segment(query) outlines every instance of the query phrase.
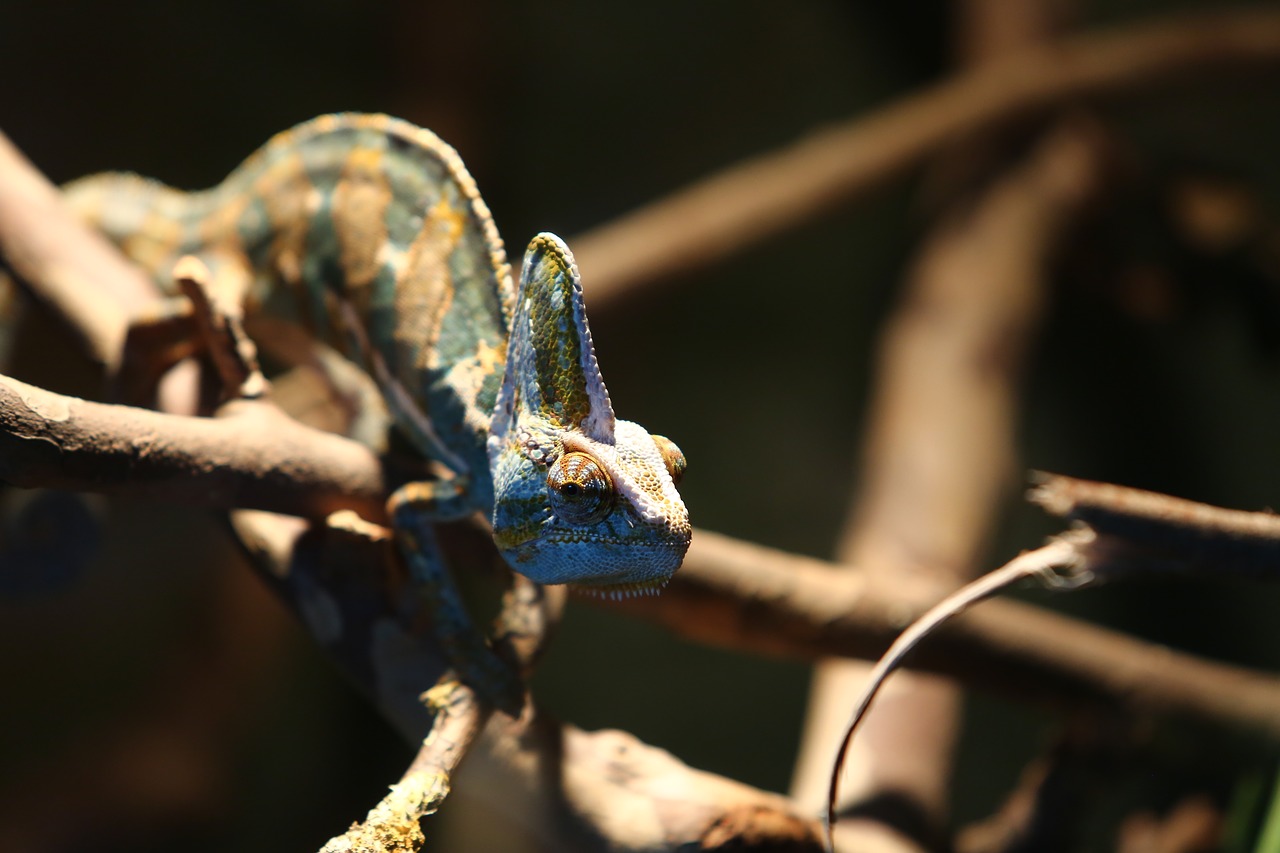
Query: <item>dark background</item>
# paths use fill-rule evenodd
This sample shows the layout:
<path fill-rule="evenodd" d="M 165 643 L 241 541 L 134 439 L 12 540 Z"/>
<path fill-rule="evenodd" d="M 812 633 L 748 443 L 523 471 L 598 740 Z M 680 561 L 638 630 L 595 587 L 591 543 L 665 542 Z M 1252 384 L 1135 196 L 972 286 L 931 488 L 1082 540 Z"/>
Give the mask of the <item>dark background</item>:
<path fill-rule="evenodd" d="M 112 168 L 136 171 L 188 189 L 214 184 L 274 132 L 326 111 L 386 111 L 432 128 L 461 151 L 514 254 L 539 229 L 572 236 L 744 157 L 785 144 L 819 125 L 862 113 L 936 81 L 954 65 L 952 11 L 946 2 L 663 0 L 643 4 L 478 2 L 146 2 L 126 4 L 0 0 L 0 126 L 54 182 Z M 95 500 L 83 519 L 76 507 L 51 510 L 69 550 L 67 577 L 52 583 L 12 580 L 0 610 L 0 844 L 2 849 L 314 849 L 373 805 L 411 756 L 241 567 L 212 519 L 175 507 Z M 1191 262 L 1163 229 L 1157 185 L 1166 174 L 1206 174 L 1242 183 L 1274 222 L 1280 210 L 1280 73 L 1200 74 L 1111 102 L 1098 110 L 1134 152 L 1140 178 L 1097 227 L 1116 258 L 1168 274 L 1162 311 L 1128 311 L 1107 278 L 1061 281 L 1026 384 L 1022 437 L 1025 466 L 1134 485 L 1243 509 L 1275 505 L 1280 488 L 1280 405 L 1276 391 L 1277 274 L 1232 259 Z M 619 414 L 675 438 L 691 461 L 683 491 L 697 526 L 829 558 L 849 499 L 878 329 L 929 216 L 920 176 L 893 182 L 826 217 L 699 274 L 677 279 L 591 315 L 600 361 Z M 807 668 L 698 648 L 576 601 L 536 683 L 539 698 L 557 714 L 586 728 L 622 727 L 700 767 L 770 789 L 786 790 L 807 688 Z M 1273 668 L 1279 665 L 1275 587 L 1189 583 L 1124 586 L 1041 602 L 1208 655 Z M 958 771 L 957 822 L 988 814 L 1051 728 L 1051 717 L 987 697 L 978 699 Z M 87 397 L 98 393 L 78 355 L 38 324 L 13 368 L 21 378 Z M 1269 758 L 1255 745 L 1224 741 L 1215 767 L 1186 769 L 1227 800 L 1240 778 L 1267 779 Z M 1083 0 L 1076 26 L 1085 29 L 1223 3 Z M 991 566 L 1055 529 L 1014 497 Z M 441 849 L 486 849 L 486 841 L 460 842 L 471 805 L 448 806 Z M 180 682 L 211 719 L 190 724 L 169 702 Z M 85 809 L 106 787 L 134 809 Z M 83 565 L 75 542 L 96 555 Z"/>

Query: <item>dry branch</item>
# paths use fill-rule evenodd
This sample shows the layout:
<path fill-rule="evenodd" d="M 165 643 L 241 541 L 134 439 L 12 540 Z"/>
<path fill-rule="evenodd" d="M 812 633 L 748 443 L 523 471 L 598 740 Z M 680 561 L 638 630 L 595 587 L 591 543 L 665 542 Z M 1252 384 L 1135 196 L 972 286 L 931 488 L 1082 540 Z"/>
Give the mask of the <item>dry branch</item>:
<path fill-rule="evenodd" d="M 836 758 L 829 778 L 825 820 L 829 835 L 836 822 L 840 778 L 848 756 L 853 736 L 890 674 L 900 666 L 908 654 L 943 624 L 978 603 L 1020 582 L 1057 568 L 1072 565 L 1075 557 L 1074 549 L 1068 542 L 1060 540 L 1021 555 L 1003 567 L 972 582 L 940 602 L 920 617 L 899 636 L 871 670 L 855 703 L 851 719 L 836 750 Z"/>
<path fill-rule="evenodd" d="M 1253 12 L 1086 38 L 940 87 L 855 127 L 829 131 L 771 160 L 740 167 L 717 183 L 598 232 L 579 247 L 597 291 L 672 272 L 714 260 L 816 213 L 901 169 L 956 135 L 1075 94 L 1109 90 L 1216 60 L 1271 61 L 1280 56 L 1280 16 Z M 350 443 L 333 445 L 340 459 L 314 445 L 298 446 L 275 425 L 242 421 L 233 438 L 214 421 L 151 421 L 55 396 L 9 381 L 0 402 L 0 424 L 11 447 L 0 454 L 28 483 L 123 491 L 127 480 L 142 479 L 141 490 L 215 506 L 255 506 L 315 516 L 353 503 L 372 514 L 385 485 L 370 453 Z M 499 764 L 507 783 L 543 805 L 533 819 L 555 822 L 614 850 L 713 836 L 727 825 L 784 825 L 799 844 L 809 841 L 811 826 L 790 816 L 787 801 L 690 769 L 620 733 L 585 734 L 536 717 L 489 728 L 485 761 Z M 991 606 L 950 630 L 951 647 L 920 656 L 922 665 L 964 676 L 984 675 L 1022 693 L 1070 701 L 1099 700 L 1136 709 L 1189 713 L 1280 734 L 1280 680 L 1179 655 L 1018 605 Z M 835 653 L 871 654 L 881 649 L 909 616 L 922 611 L 938 590 L 877 590 L 831 572 L 829 566 L 700 533 L 685 567 L 665 599 L 620 605 L 737 648 L 815 657 Z M 324 460 L 333 464 L 310 475 L 271 463 L 270 472 L 287 472 L 278 482 L 248 465 L 242 479 L 223 482 L 221 466 L 243 463 L 219 454 L 249 440 L 283 460 Z M 61 268 L 42 261 L 20 271 L 57 305 Z M 86 339 L 106 365 L 117 349 L 118 311 Z M 294 602 L 323 643 L 334 628 L 322 607 L 294 589 Z M 0 208 L 0 245 L 11 261 L 32 248 L 10 224 L 11 206 Z M 97 322 L 75 304 L 87 291 L 80 265 L 64 313 L 85 330 Z M 404 692 L 411 680 L 393 684 L 383 669 L 364 673 L 366 688 Z M 392 656 L 403 648 L 377 647 L 365 637 L 366 653 Z M 784 168 L 812 158 L 801 181 Z M 376 630 L 395 620 L 379 612 L 366 625 Z M 732 215 L 704 220 L 704 203 Z M 271 576 L 286 585 L 293 579 L 286 564 Z M 14 171 L 0 167 L 0 186 L 11 186 Z M 501 800 L 506 789 L 479 786 Z M 620 797 L 633 808 L 615 811 Z M 382 705 L 393 717 L 405 709 Z"/>
<path fill-rule="evenodd" d="M 946 597 L 903 631 L 876 664 L 856 703 L 839 748 L 831 779 L 826 811 L 827 827 L 835 823 L 839 779 L 853 736 L 886 680 L 921 642 L 972 606 L 1019 583 L 1039 576 L 1049 580 L 1061 576 L 1076 588 L 1131 573 L 1135 562 L 1145 571 L 1215 571 L 1221 565 L 1236 569 L 1243 562 L 1253 573 L 1265 568 L 1272 578 L 1280 571 L 1275 548 L 1280 541 L 1280 522 L 1272 514 L 1231 511 L 1135 489 L 1048 476 L 1032 498 L 1076 519 L 1079 527 L 1040 548 L 1024 554 Z M 1097 527 L 1086 516 L 1103 526 Z"/>
<path fill-rule="evenodd" d="M 239 400 L 224 407 L 224 418 L 203 418 L 169 415 L 131 407 L 97 403 L 52 393 L 7 377 L 0 377 L 0 480 L 21 487 L 45 487 L 164 498 L 212 508 L 258 508 L 318 519 L 341 508 L 355 509 L 371 519 L 381 518 L 386 486 L 378 459 L 356 442 L 305 427 L 267 403 Z"/>
<path fill-rule="evenodd" d="M 530 704 L 518 719 L 495 713 L 454 781 L 452 795 L 478 799 L 547 842 L 553 849 L 643 851 L 722 838 L 729 827 L 765 842 L 792 843 L 795 850 L 818 850 L 817 822 L 797 815 L 787 799 L 695 769 L 621 731 L 586 733 L 550 718 Z M 235 513 L 237 528 L 248 538 L 256 566 L 279 588 L 328 653 L 411 742 L 421 742 L 433 723 L 419 698 L 422 685 L 441 674 L 446 666 L 420 602 L 386 560 L 386 538 L 358 534 L 365 524 L 343 531 L 331 523 L 286 535 L 262 513 Z M 384 806 L 423 805 L 422 792 L 444 793 L 431 783 L 436 769 L 460 757 L 445 739 L 425 746 L 405 788 L 393 793 Z M 497 631 L 519 662 L 536 659 L 540 617 L 532 624 L 508 620 Z M 463 697 L 465 708 L 445 725 L 459 737 L 470 738 L 483 709 Z M 384 808 L 370 815 L 376 827 L 407 827 Z M 477 540 L 454 544 L 466 548 L 483 544 Z"/>
<path fill-rule="evenodd" d="M 934 640 L 919 647 L 911 661 L 912 667 L 952 675 L 970 684 L 1031 701 L 1074 707 L 1101 705 L 1143 714 L 1176 714 L 1256 731 L 1280 740 L 1280 676 L 1211 662 L 1027 605 L 1008 601 L 992 601 L 941 629 Z M 659 622 L 687 639 L 744 652 L 811 660 L 831 655 L 877 658 L 901 630 L 947 592 L 944 587 L 897 585 L 888 589 L 839 571 L 828 562 L 778 551 L 698 530 L 684 565 L 661 599 L 636 599 L 606 605 Z"/>
<path fill-rule="evenodd" d="M 36 286 L 36 292 L 68 321 L 68 326 L 80 336 L 86 352 L 112 374 L 121 356 L 128 321 L 156 296 L 150 282 L 100 235 L 81 226 L 62 202 L 56 190 L 0 132 L 0 271 L 6 265 L 25 282 Z"/>
<path fill-rule="evenodd" d="M 1280 578 L 1280 517 L 1272 512 L 1248 512 L 1225 509 L 1148 491 L 1054 475 L 1042 474 L 1028 498 L 1053 514 L 1073 520 L 1088 530 L 1088 552 L 1108 571 L 1128 575 L 1138 571 L 1167 571 L 1174 567 L 1215 577 L 1238 575 L 1274 580 Z"/>
<path fill-rule="evenodd" d="M 496 709 L 452 673 L 447 673 L 420 698 L 433 717 L 431 727 L 411 765 L 382 801 L 370 812 L 363 824 L 359 824 L 325 844 L 321 853 L 382 853 L 386 851 L 419 849 L 423 841 L 419 820 L 436 812 L 450 793 L 453 776 Z M 506 597 L 498 620 L 497 645 L 512 667 L 527 673 L 543 649 L 563 602 L 563 598 L 518 575 Z"/>
<path fill-rule="evenodd" d="M 1108 140 L 1091 122 L 1068 120 L 1046 135 L 1025 160 L 1007 171 L 976 202 L 961 204 L 940 222 L 908 274 L 901 305 L 888 322 L 879 352 L 875 394 L 860 465 L 863 479 L 839 549 L 839 562 L 858 569 L 886 588 L 917 578 L 955 587 L 979 571 L 979 561 L 1006 494 L 1015 481 L 1015 419 L 1024 355 L 1040 319 L 1052 258 L 1084 208 L 1097 196 L 1108 158 Z M 952 746 L 960 725 L 961 697 L 954 684 L 906 673 L 888 686 L 881 700 L 882 711 L 869 718 L 848 760 L 850 771 L 841 807 L 873 802 L 882 795 L 909 801 L 918 817 L 912 832 L 933 843 L 946 823 Z M 793 789 L 802 803 L 826 802 L 833 750 L 843 734 L 848 709 L 869 676 L 867 668 L 849 661 L 830 661 L 816 672 Z M 875 809 L 857 808 L 855 822 L 863 824 L 876 817 Z"/>
<path fill-rule="evenodd" d="M 571 239 L 592 306 L 600 306 L 625 290 L 714 264 L 783 231 L 810 220 L 899 175 L 943 147 L 971 134 L 1081 97 L 1107 95 L 1162 82 L 1174 76 L 1217 67 L 1280 64 L 1280 13 L 1255 9 L 1168 18 L 1070 38 L 989 63 L 866 115 L 813 133 L 786 147 L 743 162 Z"/>
<path fill-rule="evenodd" d="M 682 850 L 793 850 L 797 853 L 820 850 L 817 822 L 797 814 L 790 800 L 686 765 L 666 751 L 645 744 L 628 733 L 614 730 L 588 732 L 541 717 L 516 723 L 497 716 L 485 734 L 485 745 L 463 767 L 459 785 L 501 807 L 506 815 L 526 825 L 544 827 L 541 836 L 557 838 L 555 849 L 627 851 Z"/>
<path fill-rule="evenodd" d="M 372 455 L 361 445 L 328 435 L 342 451 L 303 479 L 293 476 L 273 481 L 227 479 L 227 437 L 297 465 L 298 445 L 274 421 L 228 426 L 215 419 L 186 418 L 86 402 L 19 385 L 47 411 L 123 410 L 93 422 L 98 433 L 72 431 L 78 443 L 62 448 L 54 442 L 60 422 L 34 412 L 9 379 L 0 388 L 0 456 L 11 469 L 25 472 L 23 485 L 124 492 L 138 437 L 165 435 L 165 452 L 141 454 L 148 477 L 137 492 L 223 507 L 239 502 L 269 510 L 316 513 L 362 505 L 359 496 L 379 493 L 382 472 L 367 464 Z M 1225 725 L 1256 729 L 1280 740 L 1280 677 L 1202 660 L 1023 604 L 995 602 L 941 632 L 947 641 L 920 648 L 914 665 L 1027 699 L 1073 704 L 1100 701 L 1143 712 L 1185 714 Z M 684 637 L 740 651 L 813 660 L 832 655 L 872 659 L 884 650 L 898 631 L 946 592 L 935 585 L 896 584 L 888 589 L 832 569 L 833 565 L 698 530 L 685 563 L 663 596 L 607 605 L 662 623 Z M 13 434 L 14 426 L 31 423 L 38 432 Z M 196 446 L 182 445 L 191 436 Z"/>

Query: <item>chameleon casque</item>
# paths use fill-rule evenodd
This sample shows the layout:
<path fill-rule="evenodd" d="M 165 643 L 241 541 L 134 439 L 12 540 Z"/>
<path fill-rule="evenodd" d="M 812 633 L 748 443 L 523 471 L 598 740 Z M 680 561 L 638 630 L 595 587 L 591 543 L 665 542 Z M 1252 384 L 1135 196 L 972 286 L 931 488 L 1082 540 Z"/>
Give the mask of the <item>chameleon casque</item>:
<path fill-rule="evenodd" d="M 675 444 L 615 415 L 599 371 L 584 310 L 578 270 L 567 247 L 554 234 L 539 234 L 528 244 L 517 292 L 491 215 L 457 154 L 432 132 L 383 115 L 324 115 L 275 136 L 212 190 L 187 194 L 130 174 L 104 174 L 81 179 L 64 188 L 67 202 L 169 291 L 174 263 L 188 253 L 215 265 L 235 264 L 250 283 L 245 308 L 299 319 L 321 337 L 336 341 L 374 377 L 397 427 L 442 476 L 406 484 L 391 497 L 389 507 L 411 575 L 431 583 L 444 572 L 431 524 L 481 511 L 492 520 L 494 542 L 511 568 L 540 583 L 571 583 L 612 597 L 655 592 L 668 581 L 683 559 L 692 534 L 687 511 L 675 487 L 686 463 Z"/>

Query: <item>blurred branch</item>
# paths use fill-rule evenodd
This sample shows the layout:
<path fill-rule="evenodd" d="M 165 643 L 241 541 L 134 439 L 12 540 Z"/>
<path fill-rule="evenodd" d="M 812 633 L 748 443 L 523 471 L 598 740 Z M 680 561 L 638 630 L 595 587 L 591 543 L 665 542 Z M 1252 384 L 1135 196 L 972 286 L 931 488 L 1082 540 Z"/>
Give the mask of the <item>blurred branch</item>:
<path fill-rule="evenodd" d="M 954 135 L 1074 94 L 1108 90 L 1211 61 L 1269 61 L 1280 55 L 1279 17 L 1258 12 L 1148 28 L 1064 44 L 1057 55 L 1035 54 L 994 74 L 973 74 L 849 129 L 829 131 L 763 164 L 749 164 L 722 178 L 750 204 L 714 192 L 706 211 L 673 197 L 676 228 L 662 211 L 637 214 L 635 230 L 618 223 L 635 246 L 609 246 L 619 232 L 605 229 L 583 242 L 588 265 L 612 262 L 596 280 L 606 289 L 713 260 L 828 207 L 910 163 Z M 242 402 L 218 419 L 167 419 L 150 412 L 85 403 L 6 380 L 0 398 L 4 475 L 25 483 L 175 496 L 208 506 L 252 506 L 317 517 L 346 505 L 376 517 L 385 485 L 375 456 L 352 442 L 300 433 Z M 744 826 L 809 845 L 813 826 L 793 816 L 789 801 L 695 770 L 620 733 L 586 734 L 534 714 L 528 719 L 493 718 L 475 763 L 506 781 L 475 786 L 479 794 L 507 807 L 516 793 L 538 807 L 530 821 L 555 823 L 560 837 L 586 837 L 599 849 L 640 849 L 687 839 L 708 840 Z M 947 633 L 953 643 L 921 662 L 938 670 L 999 681 L 1025 695 L 1103 701 L 1130 709 L 1195 714 L 1226 724 L 1256 726 L 1280 738 L 1280 679 L 1198 661 L 1015 604 L 983 610 L 1000 618 L 967 618 Z M 804 655 L 872 654 L 884 646 L 904 620 L 937 597 L 936 586 L 876 589 L 859 579 L 837 576 L 828 566 L 702 533 L 667 597 L 620 606 L 741 649 Z M 294 571 L 304 555 L 284 536 L 282 558 L 266 571 L 326 648 L 359 646 L 365 657 L 353 674 L 411 738 L 421 738 L 425 717 L 416 693 L 434 651 L 396 578 L 361 578 L 385 563 L 386 544 L 372 541 L 360 561 L 339 563 L 352 596 L 330 595 L 332 588 Z M 96 267 L 24 260 L 31 246 L 9 225 L 12 206 L 0 210 L 0 246 L 15 268 L 53 303 L 69 292 L 73 303 L 95 289 L 75 278 Z M 98 319 L 75 304 L 61 307 L 74 326 L 84 324 L 91 350 L 109 366 L 118 346 L 119 311 Z M 429 751 L 418 768 L 453 766 L 460 754 Z M 783 166 L 811 158 L 815 164 L 797 184 Z M 711 208 L 751 221 L 699 220 Z M 17 172 L 0 167 L 0 201 Z M 977 96 L 982 112 L 960 114 L 958 105 Z M 479 722 L 469 715 L 460 736 L 470 740 Z M 59 243 L 36 238 L 56 256 Z M 50 235 L 65 225 L 50 215 Z M 57 281 L 74 269 L 69 290 Z"/>
<path fill-rule="evenodd" d="M 496 709 L 450 671 L 420 698 L 433 717 L 431 728 L 409 768 L 381 802 L 369 813 L 364 823 L 353 825 L 347 832 L 325 844 L 321 853 L 371 853 L 420 848 L 424 840 L 418 821 L 436 812 L 450 792 L 452 777 Z M 511 665 L 527 674 L 545 646 L 563 603 L 563 594 L 553 593 L 523 577 L 515 576 L 513 586 L 505 597 L 498 621 L 496 645 Z"/>
<path fill-rule="evenodd" d="M 632 288 L 685 273 L 722 261 L 771 236 L 802 224 L 893 178 L 965 135 L 1082 97 L 1109 95 L 1165 81 L 1170 77 L 1218 67 L 1280 64 L 1280 13 L 1259 9 L 1186 15 L 1069 38 L 986 63 L 916 95 L 901 98 L 867 115 L 815 132 L 785 148 L 747 160 L 571 239 L 593 308 Z"/>
<path fill-rule="evenodd" d="M 1119 829 L 1116 846 L 1117 853 L 1207 853 L 1223 849 L 1225 819 L 1220 810 L 1208 795 L 1188 797 L 1177 803 L 1164 815 L 1158 816 L 1149 812 L 1134 814 L 1124 820 Z M 1257 850 L 1266 850 L 1266 846 L 1259 846 Z"/>
<path fill-rule="evenodd" d="M 1077 516 L 1079 526 L 1036 550 L 1023 553 L 1004 566 L 962 587 L 928 610 L 903 631 L 876 664 L 857 701 L 837 754 L 827 805 L 827 826 L 835 824 L 838 784 L 852 738 L 884 683 L 922 641 L 972 606 L 1023 581 L 1041 577 L 1052 585 L 1065 580 L 1072 589 L 1131 574 L 1136 563 L 1142 570 L 1159 572 L 1207 570 L 1218 576 L 1221 568 L 1235 569 L 1242 565 L 1273 578 L 1280 573 L 1280 560 L 1258 561 L 1257 544 L 1275 544 L 1280 537 L 1280 521 L 1270 514 L 1235 512 L 1123 487 L 1049 477 L 1032 498 Z M 1105 531 L 1079 516 L 1083 508 L 1094 520 L 1106 523 Z"/>
<path fill-rule="evenodd" d="M 1024 605 L 998 601 L 943 631 L 948 641 L 921 649 L 917 665 L 1030 699 L 1047 698 L 1071 704 L 1101 700 L 1137 711 L 1186 714 L 1226 725 L 1254 728 L 1280 739 L 1280 678 L 1198 659 Z M 789 554 L 699 530 L 683 566 L 664 595 L 607 605 L 665 624 L 683 636 L 741 651 L 813 659 L 831 655 L 871 658 L 883 651 L 897 631 L 945 592 L 934 584 L 899 582 L 887 588 L 834 569 L 830 563 Z M 173 450 L 144 459 L 147 480 L 139 485 L 141 494 L 182 496 L 194 503 L 223 507 L 236 501 L 275 510 L 363 505 L 359 496 L 378 493 L 381 473 L 361 463 L 326 481 L 325 476 L 345 463 L 337 458 L 303 476 L 293 473 L 263 485 L 247 479 L 242 488 L 228 489 L 220 465 L 231 465 L 224 446 L 229 437 L 296 466 L 299 456 L 293 433 L 267 421 L 251 429 L 230 419 L 189 419 L 75 400 L 9 381 L 0 384 L 0 426 L 8 432 L 35 417 L 25 399 L 40 399 L 43 412 L 63 413 L 85 407 L 122 410 L 119 416 L 104 417 L 62 452 L 54 431 L 0 438 L 12 442 L 1 456 L 11 468 L 27 472 L 24 484 L 90 490 L 103 488 L 98 466 L 119 472 L 110 478 L 112 491 L 126 492 L 130 445 L 153 430 L 163 430 Z M 327 435 L 355 456 L 369 451 L 358 444 Z M 199 421 L 198 429 L 169 428 L 175 420 Z M 278 568 L 266 576 L 278 585 L 289 572 Z M 198 434 L 199 446 L 184 446 L 183 438 Z M 42 460 L 38 466 L 23 462 L 32 453 Z M 314 602 L 303 601 L 305 611 L 314 611 Z"/>
<path fill-rule="evenodd" d="M 1043 853 L 1055 853 L 1066 848 L 1067 828 L 1045 819 L 1073 810 L 1063 804 L 1074 805 L 1073 788 L 1068 785 L 1054 784 L 1064 762 L 1056 755 L 1037 757 L 1033 763 L 1024 769 L 1017 783 L 995 814 L 980 823 L 970 825 L 958 831 L 953 847 L 959 853 L 1004 853 L 1026 847 L 1029 838 L 1039 845 L 1033 848 Z M 1042 838 L 1044 824 L 1050 824 L 1050 834 Z"/>
<path fill-rule="evenodd" d="M 1103 705 L 1136 713 L 1174 714 L 1256 731 L 1280 740 L 1280 676 L 1204 660 L 1021 603 L 993 601 L 941 628 L 935 640 L 925 644 L 911 658 L 911 667 L 953 675 L 964 682 L 1028 700 L 1070 707 Z M 701 530 L 697 532 L 684 565 L 662 597 L 610 603 L 606 606 L 656 621 L 688 639 L 745 652 L 804 659 L 836 655 L 871 659 L 882 653 L 899 631 L 948 591 L 936 585 L 900 583 L 890 589 L 842 571 L 825 561 L 789 554 Z"/>
<path fill-rule="evenodd" d="M 7 377 L 0 377 L 0 480 L 21 487 L 46 487 L 166 498 L 213 508 L 257 508 L 315 518 L 344 507 L 358 510 L 369 519 L 380 519 L 385 485 L 379 460 L 361 444 L 304 426 L 262 401 L 234 401 L 223 408 L 223 418 L 204 418 L 169 415 L 131 407 L 97 403 L 56 394 Z"/>
<path fill-rule="evenodd" d="M 1066 853 L 1079 847 L 1082 828 L 1088 823 L 1083 811 L 1096 796 L 1103 782 L 1126 757 L 1133 733 L 1130 726 L 1107 725 L 1088 714 L 1067 723 L 1066 729 L 1044 753 L 1034 758 L 1023 770 L 1018 780 L 993 815 L 957 830 L 953 845 L 954 853 L 1016 853 L 1034 850 L 1038 853 Z"/>
<path fill-rule="evenodd" d="M 103 236 L 80 225 L 62 202 L 57 191 L 0 132 L 0 272 L 6 265 L 16 276 L 35 286 L 35 292 L 67 320 L 67 326 L 80 336 L 86 352 L 112 376 L 118 366 L 129 319 L 156 295 L 149 281 L 114 249 Z"/>
<path fill-rule="evenodd" d="M 1028 345 L 1039 323 L 1052 260 L 1062 240 L 1102 188 L 1110 147 L 1107 138 L 1093 122 L 1061 121 L 1022 162 L 1007 171 L 973 203 L 957 204 L 920 248 L 897 312 L 890 318 L 879 353 L 875 395 L 861 461 L 862 482 L 839 551 L 839 561 L 867 573 L 882 587 L 926 578 L 940 587 L 959 585 L 975 574 L 1002 501 L 1015 480 L 1014 436 L 1018 386 Z M 893 680 L 848 758 L 850 784 L 840 803 L 849 820 L 860 824 L 879 817 L 873 804 L 879 796 L 909 800 L 922 825 L 914 831 L 934 843 L 946 822 L 952 743 L 960 722 L 961 700 L 953 686 L 930 678 L 906 677 Z M 865 668 L 846 662 L 824 664 L 814 681 L 794 789 L 802 803 L 825 802 L 833 751 L 844 731 L 848 707 L 869 676 Z"/>
<path fill-rule="evenodd" d="M 1231 510 L 1142 490 L 1048 474 L 1038 474 L 1038 485 L 1029 493 L 1029 499 L 1051 513 L 1078 523 L 1090 558 L 1109 573 L 1128 576 L 1137 572 L 1180 570 L 1217 578 L 1234 575 L 1275 580 L 1280 578 L 1280 517 L 1272 512 L 1247 512 Z"/>
<path fill-rule="evenodd" d="M 489 713 L 456 685 L 447 687 L 441 698 L 458 701 L 450 719 L 438 723 L 400 787 L 371 816 L 371 832 L 407 825 L 395 817 L 406 804 L 417 814 L 448 790 L 440 781 L 468 753 L 451 784 L 455 795 L 477 799 L 534 833 L 555 849 L 626 851 L 654 850 L 685 843 L 703 849 L 729 831 L 802 850 L 818 850 L 817 822 L 798 816 L 788 799 L 686 766 L 668 753 L 615 730 L 587 733 L 549 718 L 531 702 L 519 718 Z M 445 664 L 420 596 L 406 583 L 387 554 L 388 538 L 367 524 L 343 525 L 334 517 L 307 530 L 273 523 L 284 520 L 255 512 L 237 512 L 234 520 L 260 572 L 277 586 L 325 650 L 410 741 L 422 743 L 433 722 L 420 697 L 422 686 L 442 674 Z M 531 622 L 508 620 L 499 626 L 500 644 L 521 663 L 536 659 L 544 616 Z M 476 566 L 493 549 L 477 535 L 472 541 L 449 542 L 454 564 Z M 464 749 L 485 717 L 489 721 L 474 749 Z M 545 588 L 552 600 L 563 594 L 562 588 Z M 503 613 L 530 612 L 507 605 Z"/>
<path fill-rule="evenodd" d="M 900 306 L 889 320 L 877 358 L 877 389 L 862 452 L 857 500 L 848 511 L 837 558 L 892 583 L 898 578 L 927 574 L 942 584 L 960 584 L 978 572 L 981 552 L 994 528 L 1016 465 L 1015 416 L 1025 354 L 1040 322 L 1051 262 L 1087 204 L 1099 194 L 1110 145 L 1098 128 L 1080 120 L 1056 122 L 1028 155 L 1006 124 L 968 135 L 932 158 L 921 188 L 947 205 L 910 269 Z M 856 834 L 887 822 L 932 848 L 941 845 L 948 822 L 953 756 L 963 717 L 962 687 L 951 680 L 905 672 L 884 690 L 879 707 L 847 754 L 848 773 L 830 770 L 835 743 L 842 755 L 849 745 L 843 715 L 875 673 L 866 664 L 845 659 L 823 662 L 815 673 L 793 788 L 804 802 L 825 803 L 828 827 L 836 821 Z M 958 0 L 953 5 L 955 49 L 966 64 L 979 67 L 1043 46 L 1062 31 L 1063 0 L 1025 0 L 1013 6 L 996 0 Z"/>

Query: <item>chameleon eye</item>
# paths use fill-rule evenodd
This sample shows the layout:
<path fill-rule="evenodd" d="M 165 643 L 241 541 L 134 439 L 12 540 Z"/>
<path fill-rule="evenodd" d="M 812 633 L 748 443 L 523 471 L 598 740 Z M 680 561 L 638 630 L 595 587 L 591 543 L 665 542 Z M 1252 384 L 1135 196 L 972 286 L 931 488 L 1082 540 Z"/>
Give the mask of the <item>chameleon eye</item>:
<path fill-rule="evenodd" d="M 612 510 L 614 489 L 611 478 L 601 465 L 590 455 L 580 452 L 572 452 L 563 455 L 549 467 L 547 477 L 548 493 L 553 510 L 565 522 L 575 525 L 586 525 L 601 520 Z"/>
<path fill-rule="evenodd" d="M 678 446 L 672 441 L 664 436 L 653 434 L 652 438 L 660 453 L 674 484 L 678 485 L 681 481 L 687 466 L 686 458 Z"/>

